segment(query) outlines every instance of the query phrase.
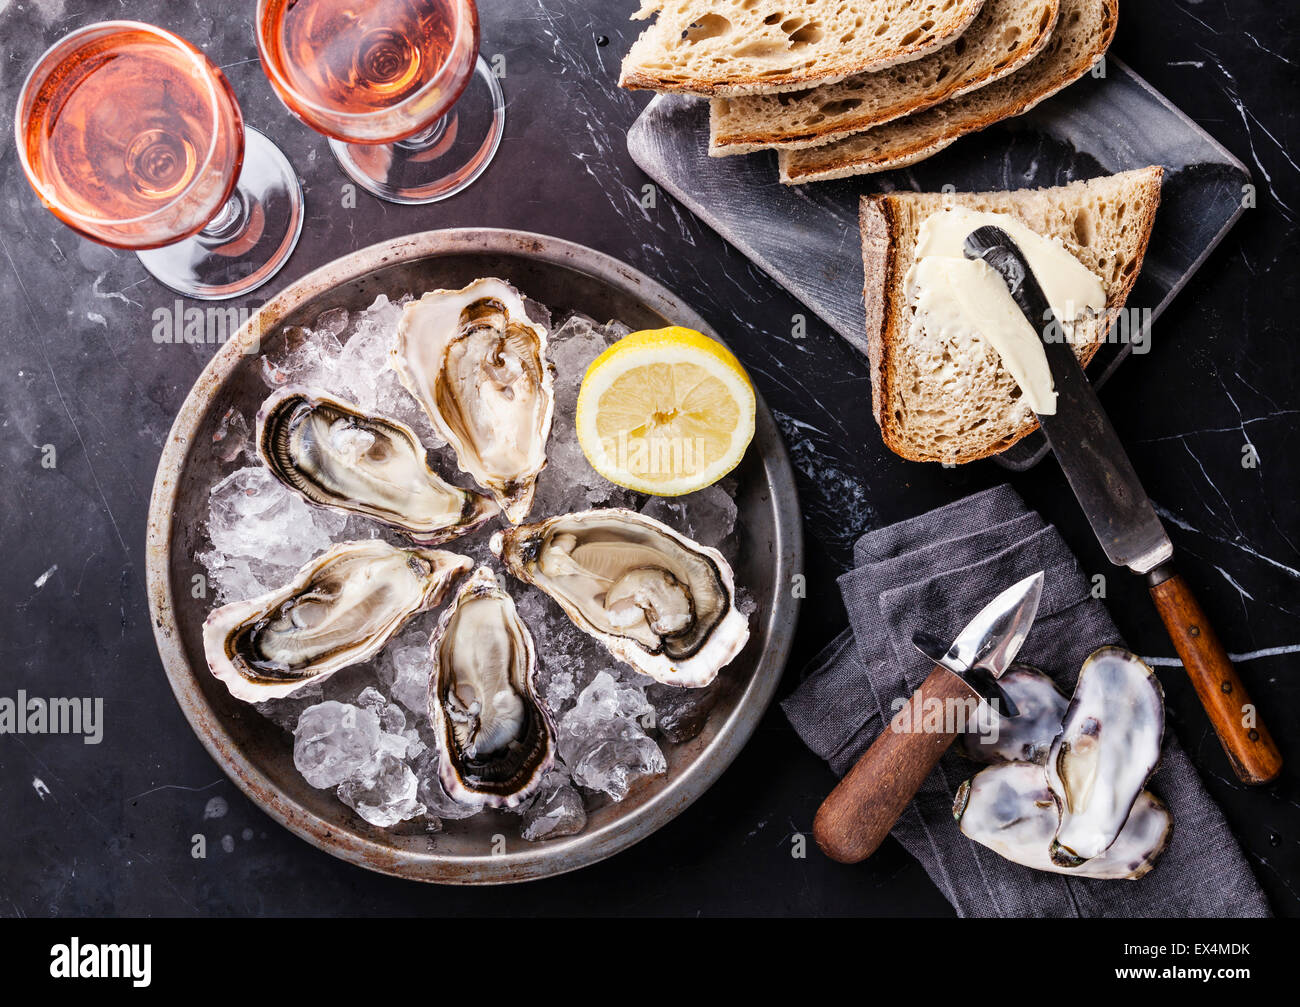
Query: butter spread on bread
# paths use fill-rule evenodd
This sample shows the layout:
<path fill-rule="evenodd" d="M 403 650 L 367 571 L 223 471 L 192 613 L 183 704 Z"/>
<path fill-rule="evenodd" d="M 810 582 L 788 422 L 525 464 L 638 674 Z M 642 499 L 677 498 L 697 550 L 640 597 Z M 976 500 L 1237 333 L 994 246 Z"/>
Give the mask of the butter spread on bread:
<path fill-rule="evenodd" d="M 904 282 L 912 313 L 910 338 L 952 342 L 961 335 L 976 334 L 994 347 L 1034 413 L 1047 416 L 1056 412 L 1056 395 L 1040 336 L 1016 305 L 1002 278 L 982 260 L 967 259 L 962 251 L 966 236 L 981 226 L 995 226 L 1009 234 L 1025 256 L 1052 309 L 1064 338 L 1070 339 L 1078 319 L 1105 310 L 1106 294 L 1100 278 L 1077 260 L 1059 241 L 1041 236 L 1007 213 L 981 212 L 956 205 L 939 210 L 922 221 L 916 244 L 915 257 Z"/>

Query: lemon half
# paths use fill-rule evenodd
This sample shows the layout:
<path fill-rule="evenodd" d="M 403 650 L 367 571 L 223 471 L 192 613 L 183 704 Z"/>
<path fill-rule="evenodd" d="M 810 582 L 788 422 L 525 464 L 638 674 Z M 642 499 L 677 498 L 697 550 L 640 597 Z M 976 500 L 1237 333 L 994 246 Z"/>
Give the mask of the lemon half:
<path fill-rule="evenodd" d="M 755 430 L 755 395 L 751 381 L 736 357 L 722 344 L 694 330 L 676 326 L 631 333 L 607 349 L 588 366 L 579 393 L 575 419 L 579 444 L 595 470 L 606 479 L 630 489 L 659 496 L 676 496 L 700 490 L 718 481 L 740 462 Z"/>

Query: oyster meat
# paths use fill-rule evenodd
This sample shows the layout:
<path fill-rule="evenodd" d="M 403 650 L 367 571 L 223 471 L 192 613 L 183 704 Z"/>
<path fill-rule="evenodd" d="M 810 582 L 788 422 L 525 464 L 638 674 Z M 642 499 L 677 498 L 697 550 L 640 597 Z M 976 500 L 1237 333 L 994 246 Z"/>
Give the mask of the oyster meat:
<path fill-rule="evenodd" d="M 378 539 L 339 543 L 301 567 L 291 582 L 282 588 L 253 599 L 228 604 L 210 613 L 203 627 L 204 650 L 209 668 L 237 699 L 252 703 L 286 696 L 345 667 L 367 660 L 379 652 L 412 616 L 440 602 L 453 580 L 472 566 L 468 558 L 442 550 L 400 549 Z"/>
<path fill-rule="evenodd" d="M 404 307 L 390 361 L 405 386 L 426 410 L 433 425 L 455 450 L 460 468 L 494 496 L 512 524 L 524 521 L 531 507 L 537 476 L 546 464 L 546 448 L 554 411 L 553 374 L 547 354 L 547 328 L 528 320 L 521 295 L 502 280 L 485 277 L 459 290 L 435 290 Z"/>
<path fill-rule="evenodd" d="M 413 430 L 401 422 L 367 414 L 352 403 L 298 386 L 283 388 L 266 399 L 257 416 L 257 452 L 269 470 L 285 485 L 314 504 L 362 514 L 396 528 L 420 545 L 432 545 L 469 532 L 493 516 L 498 510 L 489 498 L 448 484 L 428 464 L 427 453 Z"/>
<path fill-rule="evenodd" d="M 548 710 L 538 698 L 535 687 L 536 656 L 532 637 L 510 598 L 487 567 L 480 567 L 459 591 L 453 604 L 444 614 L 431 642 L 430 714 L 439 748 L 439 778 L 447 794 L 460 803 L 497 808 L 516 808 L 537 791 L 555 760 L 555 729 Z"/>
<path fill-rule="evenodd" d="M 1046 779 L 1061 808 L 1060 825 L 1050 849 L 1053 862 L 1069 868 L 1105 854 L 1124 827 L 1132 807 L 1158 764 L 1164 729 L 1163 690 L 1153 671 L 1137 656 L 1122 648 L 1110 646 L 1097 650 L 1085 660 L 1059 734 L 1052 745 L 1046 764 Z"/>
<path fill-rule="evenodd" d="M 697 689 L 712 682 L 720 669 L 738 655 L 749 638 L 748 618 L 736 607 L 733 571 L 719 552 L 696 543 L 656 520 L 625 509 L 596 509 L 550 518 L 540 523 L 505 529 L 493 535 L 490 546 L 512 575 L 539 588 L 555 600 L 578 627 L 604 644 L 613 656 L 660 683 Z"/>
<path fill-rule="evenodd" d="M 1167 807 L 1151 793 L 1142 790 L 1132 806 L 1117 837 L 1103 853 L 1072 868 L 1054 861 L 1050 850 L 1060 822 L 1060 813 L 1041 766 L 1023 762 L 1008 762 L 989 767 L 961 785 L 955 798 L 953 812 L 963 834 L 1011 861 L 1036 870 L 1099 879 L 1139 879 L 1151 870 L 1168 843 L 1173 823 Z"/>

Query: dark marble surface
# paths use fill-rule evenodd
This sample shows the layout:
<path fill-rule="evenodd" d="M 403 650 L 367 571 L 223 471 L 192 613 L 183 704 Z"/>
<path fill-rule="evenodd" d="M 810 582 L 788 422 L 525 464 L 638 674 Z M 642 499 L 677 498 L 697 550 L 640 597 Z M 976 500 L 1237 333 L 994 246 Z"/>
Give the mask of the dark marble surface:
<path fill-rule="evenodd" d="M 792 835 L 805 831 L 832 778 L 772 709 L 744 753 L 705 797 L 649 840 L 580 874 L 503 890 L 433 889 L 369 874 L 316 851 L 270 821 L 224 778 L 189 731 L 161 672 L 147 618 L 142 551 L 146 510 L 156 462 L 171 420 L 212 347 L 154 345 L 151 312 L 173 300 L 130 256 L 79 239 L 38 206 L 6 138 L 0 160 L 0 548 L 6 560 L 0 635 L 0 695 L 103 696 L 107 728 L 99 746 L 62 736 L 0 736 L 0 912 L 7 914 L 441 913 L 948 914 L 947 903 L 894 843 L 856 869 L 791 855 Z M 799 304 L 671 199 L 641 208 L 643 177 L 625 154 L 625 132 L 649 96 L 614 89 L 618 60 L 637 29 L 623 20 L 633 5 L 584 0 L 484 0 L 484 52 L 506 57 L 507 134 L 496 162 L 471 191 L 443 205 L 408 209 L 361 198 L 355 211 L 341 207 L 341 176 L 321 139 L 282 110 L 259 71 L 251 34 L 252 1 L 215 7 L 190 0 L 0 0 L 0 135 L 10 137 L 13 99 L 36 53 L 73 26 L 109 17 L 134 17 L 180 30 L 227 70 L 249 122 L 280 142 L 302 174 L 309 208 L 302 244 L 276 284 L 284 284 L 344 252 L 405 232 L 463 224 L 537 229 L 588 244 L 643 269 L 688 300 L 732 343 L 780 419 L 801 479 L 811 591 L 782 693 L 844 621 L 834 584 L 857 534 L 1007 478 L 989 463 L 953 470 L 907 464 L 884 451 L 870 417 L 865 360 L 814 318 L 802 341 L 787 336 Z M 1126 4 L 1114 50 L 1250 166 L 1259 200 L 1156 325 L 1153 352 L 1127 361 L 1102 396 L 1168 524 L 1183 563 L 1290 762 L 1282 782 L 1255 792 L 1237 785 L 1179 668 L 1163 668 L 1171 722 L 1230 820 L 1278 914 L 1300 915 L 1300 516 L 1297 505 L 1297 251 L 1300 16 L 1291 5 L 1215 0 Z M 1111 573 L 1051 460 L 1012 481 L 1065 534 L 1088 570 Z M 1109 577 L 1111 612 L 1135 649 L 1151 657 L 1173 653 L 1139 585 L 1118 574 Z M 190 857 L 193 835 L 207 837 L 207 859 Z M 203 815 L 218 796 L 228 809 L 217 819 Z M 55 445 L 57 466 L 41 467 L 45 445 Z M 1260 464 L 1242 467 L 1248 441 Z"/>

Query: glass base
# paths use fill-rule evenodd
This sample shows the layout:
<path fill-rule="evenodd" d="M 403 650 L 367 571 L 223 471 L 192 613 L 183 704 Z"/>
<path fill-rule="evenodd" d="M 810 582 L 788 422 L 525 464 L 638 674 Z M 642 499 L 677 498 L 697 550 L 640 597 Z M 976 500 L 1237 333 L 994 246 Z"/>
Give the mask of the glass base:
<path fill-rule="evenodd" d="M 299 240 L 304 216 L 302 190 L 291 164 L 275 144 L 259 132 L 245 126 L 245 151 L 242 169 L 233 195 L 219 214 L 198 234 L 171 245 L 136 253 L 148 272 L 170 289 L 188 297 L 211 300 L 229 299 L 248 293 L 268 281 L 286 262 Z"/>
<path fill-rule="evenodd" d="M 331 139 L 330 146 L 344 172 L 366 190 L 384 200 L 405 204 L 424 204 L 446 199 L 470 185 L 486 168 L 497 151 L 504 129 L 505 107 L 501 87 L 487 63 L 478 56 L 474 74 L 453 108 L 428 130 L 400 142 L 384 145 L 350 144 Z"/>

